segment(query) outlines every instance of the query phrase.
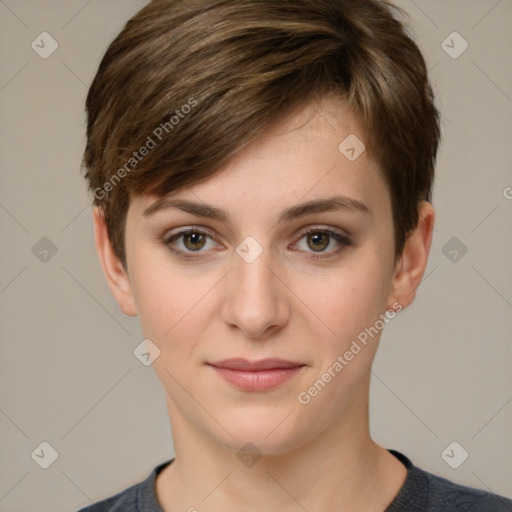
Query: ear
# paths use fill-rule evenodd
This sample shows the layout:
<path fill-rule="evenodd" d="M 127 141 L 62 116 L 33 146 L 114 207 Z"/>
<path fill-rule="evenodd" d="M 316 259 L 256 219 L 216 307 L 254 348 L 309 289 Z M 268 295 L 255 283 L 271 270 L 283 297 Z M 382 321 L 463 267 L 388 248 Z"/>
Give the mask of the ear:
<path fill-rule="evenodd" d="M 392 305 L 397 303 L 401 305 L 401 309 L 405 308 L 414 300 L 417 289 L 420 283 L 426 267 L 432 240 L 435 216 L 435 212 L 433 206 L 428 202 L 424 201 L 420 204 L 419 211 L 419 220 L 416 228 L 411 232 L 406 241 L 400 259 L 397 263 L 392 284 L 392 290 L 388 302 L 388 309 L 395 309 Z"/>
<path fill-rule="evenodd" d="M 138 315 L 129 277 L 121 261 L 115 253 L 109 238 L 106 223 L 101 209 L 97 207 L 93 207 L 94 236 L 96 249 L 107 283 L 121 310 L 125 315 L 134 316 Z"/>

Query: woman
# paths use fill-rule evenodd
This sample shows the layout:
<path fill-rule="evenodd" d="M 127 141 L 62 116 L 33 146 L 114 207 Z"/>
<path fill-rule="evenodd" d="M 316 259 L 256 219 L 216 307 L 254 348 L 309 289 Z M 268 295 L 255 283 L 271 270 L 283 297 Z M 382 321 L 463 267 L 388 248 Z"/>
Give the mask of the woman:
<path fill-rule="evenodd" d="M 439 118 L 421 53 L 394 15 L 394 6 L 383 1 L 309 0 L 284 1 L 154 0 L 131 19 L 106 52 L 87 98 L 88 138 L 84 161 L 89 188 L 94 195 L 95 245 L 108 283 L 124 314 L 139 316 L 147 343 L 142 355 L 152 364 L 165 390 L 176 453 L 175 459 L 157 467 L 145 481 L 85 510 L 162 511 L 288 510 L 385 511 L 512 510 L 511 500 L 451 483 L 415 467 L 403 454 L 384 449 L 371 439 L 368 423 L 368 399 L 371 368 L 383 327 L 412 302 L 427 264 L 435 216 L 430 200 L 435 161 L 440 137 Z"/>

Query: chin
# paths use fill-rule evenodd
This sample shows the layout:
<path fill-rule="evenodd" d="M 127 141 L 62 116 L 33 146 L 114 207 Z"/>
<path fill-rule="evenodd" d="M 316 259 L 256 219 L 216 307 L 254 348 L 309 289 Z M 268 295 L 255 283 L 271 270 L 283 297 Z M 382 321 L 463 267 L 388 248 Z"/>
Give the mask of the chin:
<path fill-rule="evenodd" d="M 291 406 L 289 409 L 280 407 L 271 408 L 255 406 L 244 410 L 238 409 L 231 414 L 225 415 L 221 422 L 233 437 L 222 431 L 222 438 L 219 442 L 238 453 L 240 451 L 268 456 L 284 454 L 294 450 L 307 442 L 307 433 L 304 428 L 304 421 L 301 427 L 298 423 L 296 414 Z"/>

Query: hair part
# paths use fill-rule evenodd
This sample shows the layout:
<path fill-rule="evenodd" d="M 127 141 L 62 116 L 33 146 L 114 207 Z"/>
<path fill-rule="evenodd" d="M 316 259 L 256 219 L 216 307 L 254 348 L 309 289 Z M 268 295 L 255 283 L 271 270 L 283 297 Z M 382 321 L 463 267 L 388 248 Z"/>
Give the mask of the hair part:
<path fill-rule="evenodd" d="M 392 207 L 396 258 L 400 256 L 408 234 L 417 226 L 419 202 L 430 201 L 436 157 L 440 138 L 439 117 L 423 56 L 396 16 L 404 12 L 386 0 L 195 0 L 153 0 L 129 20 L 104 55 L 87 97 L 87 142 L 83 160 L 89 188 L 94 197 L 93 204 L 101 208 L 114 251 L 126 267 L 124 236 L 130 198 L 140 194 L 163 196 L 206 180 L 223 169 L 234 155 L 257 138 L 276 121 L 294 109 L 332 93 L 346 102 L 361 123 L 367 152 L 378 164 L 389 187 Z"/>

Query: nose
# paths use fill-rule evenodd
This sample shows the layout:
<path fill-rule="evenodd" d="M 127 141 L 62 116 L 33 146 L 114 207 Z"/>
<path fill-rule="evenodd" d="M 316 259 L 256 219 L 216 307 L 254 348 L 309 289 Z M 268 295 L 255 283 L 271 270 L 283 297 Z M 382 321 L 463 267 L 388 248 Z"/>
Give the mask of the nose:
<path fill-rule="evenodd" d="M 237 327 L 247 338 L 256 339 L 265 339 L 287 324 L 290 316 L 290 308 L 287 300 L 286 287 L 276 275 L 277 273 L 272 268 L 272 262 L 268 251 L 264 251 L 255 261 L 249 263 L 235 253 L 233 260 L 233 269 L 226 277 L 225 295 L 221 314 L 222 320 L 232 329 Z"/>

